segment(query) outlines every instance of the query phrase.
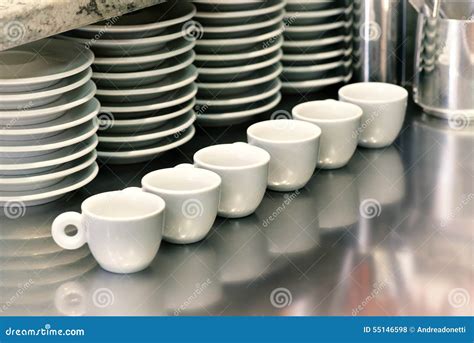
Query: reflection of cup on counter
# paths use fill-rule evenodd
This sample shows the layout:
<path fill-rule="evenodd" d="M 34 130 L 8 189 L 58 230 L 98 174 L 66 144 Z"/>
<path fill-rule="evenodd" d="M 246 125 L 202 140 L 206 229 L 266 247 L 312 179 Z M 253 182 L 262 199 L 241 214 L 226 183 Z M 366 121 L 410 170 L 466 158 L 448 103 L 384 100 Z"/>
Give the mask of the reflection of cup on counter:
<path fill-rule="evenodd" d="M 218 303 L 223 295 L 222 285 L 217 277 L 217 271 L 216 254 L 210 245 L 206 242 L 195 245 L 176 246 L 164 245 L 160 251 L 157 260 L 159 261 L 156 268 L 160 276 L 164 281 L 160 291 L 163 295 L 165 308 L 171 314 L 178 315 L 195 314 L 204 313 L 209 314 L 210 309 Z"/>
<path fill-rule="evenodd" d="M 322 170 L 313 177 L 307 185 L 307 187 L 311 193 L 318 211 L 319 225 L 322 230 L 330 229 L 343 228 L 352 225 L 358 221 L 359 213 L 359 205 L 357 189 L 354 176 L 347 168 L 329 171 Z"/>
<path fill-rule="evenodd" d="M 256 212 L 263 231 L 268 240 L 268 249 L 272 255 L 291 254 L 297 254 L 306 252 L 318 246 L 319 242 L 318 208 L 314 200 L 314 193 L 311 193 L 305 188 L 289 193 L 285 193 L 267 192 L 263 201 Z"/>
<path fill-rule="evenodd" d="M 223 283 L 228 283 L 251 282 L 258 278 L 263 274 L 267 272 L 271 264 L 271 260 L 268 254 L 267 241 L 260 228 L 258 220 L 254 214 L 253 215 L 237 220 L 219 220 L 215 223 L 216 231 L 210 239 L 210 243 L 214 248 L 217 254 L 218 276 Z"/>

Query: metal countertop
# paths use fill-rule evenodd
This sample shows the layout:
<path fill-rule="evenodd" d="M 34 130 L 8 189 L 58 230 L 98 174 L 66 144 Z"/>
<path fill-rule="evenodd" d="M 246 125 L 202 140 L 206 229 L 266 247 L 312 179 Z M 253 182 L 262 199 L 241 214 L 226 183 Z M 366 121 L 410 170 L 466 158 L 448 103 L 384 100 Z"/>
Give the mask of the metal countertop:
<path fill-rule="evenodd" d="M 0 315 L 473 315 L 474 293 L 473 255 L 474 183 L 474 126 L 461 127 L 423 115 L 419 109 L 410 103 L 404 128 L 396 143 L 385 149 L 359 149 L 346 168 L 329 171 L 317 170 L 308 185 L 299 191 L 287 194 L 269 191 L 254 215 L 241 219 L 218 219 L 209 236 L 199 243 L 181 246 L 163 243 L 151 267 L 137 274 L 123 275 L 109 273 L 99 268 L 86 246 L 76 251 L 61 251 L 50 236 L 50 225 L 55 216 L 67 210 L 78 210 L 83 199 L 95 193 L 139 185 L 141 177 L 152 170 L 190 161 L 194 152 L 205 145 L 246 139 L 245 130 L 249 123 L 225 128 L 201 128 L 190 143 L 149 163 L 125 166 L 102 166 L 98 177 L 86 187 L 51 204 L 27 208 L 23 216 L 16 219 L 0 217 Z M 301 99 L 287 95 L 278 108 L 288 110 Z M 373 218 L 361 214 L 361 204 L 376 204 Z M 330 89 L 309 98 L 335 97 L 336 91 Z"/>

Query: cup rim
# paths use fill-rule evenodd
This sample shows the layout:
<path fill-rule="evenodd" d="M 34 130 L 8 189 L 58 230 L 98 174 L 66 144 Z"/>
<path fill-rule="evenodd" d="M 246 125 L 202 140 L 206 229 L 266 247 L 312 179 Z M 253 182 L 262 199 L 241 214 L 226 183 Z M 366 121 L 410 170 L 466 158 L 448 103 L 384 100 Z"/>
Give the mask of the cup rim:
<path fill-rule="evenodd" d="M 253 124 L 247 128 L 247 135 L 252 138 L 256 140 L 268 143 L 286 145 L 291 144 L 308 142 L 316 139 L 320 137 L 322 132 L 321 128 L 314 123 L 305 121 L 288 119 L 277 119 L 280 121 L 290 121 L 295 123 L 295 125 L 300 125 L 305 126 L 311 129 L 315 129 L 311 136 L 306 138 L 296 138 L 293 140 L 281 140 L 264 138 L 257 135 L 252 131 L 259 127 L 270 127 L 273 123 L 277 124 L 276 120 L 267 120 L 258 122 Z M 284 129 L 281 130 L 284 131 Z"/>
<path fill-rule="evenodd" d="M 89 203 L 99 198 L 106 197 L 110 196 L 114 194 L 122 194 L 126 191 L 122 190 L 112 191 L 99 193 L 87 198 L 83 201 L 81 205 L 81 209 L 82 213 L 94 218 L 97 219 L 116 222 L 139 221 L 144 220 L 163 213 L 166 207 L 165 201 L 157 195 L 149 193 L 138 191 L 132 191 L 136 194 L 143 197 L 148 197 L 150 202 L 155 202 L 157 208 L 144 215 L 138 216 L 119 217 L 115 217 L 105 216 L 97 213 L 88 208 Z"/>
<path fill-rule="evenodd" d="M 149 189 L 153 192 L 154 191 L 161 192 L 167 194 L 177 194 L 181 195 L 186 194 L 192 195 L 199 194 L 214 190 L 220 187 L 222 180 L 220 176 L 216 173 L 206 169 L 193 167 L 195 168 L 179 168 L 180 171 L 195 172 L 197 171 L 201 173 L 206 174 L 210 177 L 215 179 L 212 184 L 207 186 L 192 190 L 178 190 L 170 189 L 154 186 L 147 180 L 157 175 L 167 173 L 172 173 L 177 171 L 177 168 L 167 168 L 156 170 L 147 174 L 141 179 L 142 187 Z"/>
<path fill-rule="evenodd" d="M 361 118 L 363 114 L 362 108 L 357 105 L 347 102 L 331 99 L 327 99 L 325 100 L 319 100 L 304 102 L 297 105 L 293 107 L 292 112 L 292 116 L 298 120 L 307 121 L 314 123 L 320 122 L 325 123 L 331 123 L 344 122 L 356 120 Z M 310 106 L 315 106 L 319 104 L 323 104 L 329 102 L 338 104 L 338 106 L 342 106 L 351 107 L 357 111 L 356 114 L 342 118 L 315 118 L 298 113 L 301 109 Z"/>
<path fill-rule="evenodd" d="M 408 91 L 404 88 L 400 86 L 394 84 L 383 82 L 357 82 L 359 83 L 354 83 L 346 85 L 342 87 L 338 90 L 338 94 L 339 98 L 343 97 L 344 100 L 357 102 L 361 103 L 370 104 L 391 103 L 400 101 L 408 98 Z M 371 87 L 374 86 L 380 86 L 387 87 L 401 91 L 403 95 L 395 97 L 388 97 L 378 100 L 373 99 L 369 100 L 366 99 L 362 99 L 345 94 L 350 90 L 355 88 L 366 87 Z"/>
<path fill-rule="evenodd" d="M 205 168 L 215 169 L 222 170 L 242 170 L 259 167 L 266 165 L 270 162 L 270 154 L 266 151 L 258 147 L 242 142 L 235 142 L 233 143 L 212 145 L 201 149 L 196 152 L 193 157 L 194 161 Z M 265 157 L 261 161 L 254 163 L 245 165 L 233 166 L 227 166 L 215 164 L 208 163 L 203 161 L 200 157 L 203 154 L 208 151 L 211 151 L 215 149 L 221 148 L 224 146 L 231 146 L 234 145 L 246 145 L 250 149 L 257 151 Z"/>

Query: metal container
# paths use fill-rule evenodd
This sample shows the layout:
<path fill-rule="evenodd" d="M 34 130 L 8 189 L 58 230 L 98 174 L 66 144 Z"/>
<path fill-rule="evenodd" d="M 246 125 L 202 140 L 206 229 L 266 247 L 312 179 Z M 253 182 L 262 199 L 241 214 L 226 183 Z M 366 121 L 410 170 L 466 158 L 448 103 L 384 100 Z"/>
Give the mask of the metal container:
<path fill-rule="evenodd" d="M 353 56 L 354 62 L 354 78 L 358 81 L 375 81 L 395 83 L 400 84 L 402 81 L 403 70 L 404 66 L 405 44 L 403 44 L 403 34 L 405 25 L 403 24 L 406 5 L 406 1 L 380 0 L 354 0 L 354 51 Z"/>
<path fill-rule="evenodd" d="M 440 13 L 449 19 L 431 16 L 422 12 L 418 14 L 415 62 L 415 73 L 413 86 L 414 96 L 414 101 L 418 104 L 428 113 L 446 119 L 462 117 L 466 120 L 474 117 L 474 1 L 443 1 L 441 4 Z"/>

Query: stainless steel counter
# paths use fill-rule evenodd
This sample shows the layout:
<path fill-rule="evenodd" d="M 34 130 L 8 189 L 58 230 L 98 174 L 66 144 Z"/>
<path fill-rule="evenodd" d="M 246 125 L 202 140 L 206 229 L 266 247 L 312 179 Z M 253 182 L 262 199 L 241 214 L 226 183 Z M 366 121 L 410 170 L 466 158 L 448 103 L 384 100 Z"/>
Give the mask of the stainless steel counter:
<path fill-rule="evenodd" d="M 78 210 L 82 200 L 93 193 L 139 185 L 140 178 L 151 170 L 190 161 L 193 153 L 201 147 L 211 144 L 245 139 L 245 124 L 228 128 L 200 128 L 194 140 L 178 150 L 169 153 L 150 163 L 126 166 L 102 166 L 99 176 L 87 187 L 54 203 L 19 211 L 17 219 L 0 217 L 0 314 L 5 315 L 473 315 L 474 300 L 473 243 L 474 196 L 473 171 L 474 127 L 458 128 L 445 122 L 425 117 L 411 103 L 403 133 L 392 147 L 378 150 L 359 149 L 347 167 L 331 171 L 317 171 L 305 189 L 288 194 L 269 192 L 255 214 L 240 220 L 218 220 L 206 240 L 192 245 L 182 246 L 163 243 L 151 267 L 140 273 L 129 275 L 112 274 L 99 269 L 86 247 L 76 251 L 61 251 L 50 238 L 50 225 L 55 216 L 67 210 Z M 289 110 L 299 99 L 287 96 L 280 107 Z M 311 98 L 335 97 L 334 89 Z"/>

